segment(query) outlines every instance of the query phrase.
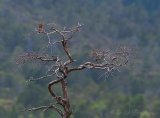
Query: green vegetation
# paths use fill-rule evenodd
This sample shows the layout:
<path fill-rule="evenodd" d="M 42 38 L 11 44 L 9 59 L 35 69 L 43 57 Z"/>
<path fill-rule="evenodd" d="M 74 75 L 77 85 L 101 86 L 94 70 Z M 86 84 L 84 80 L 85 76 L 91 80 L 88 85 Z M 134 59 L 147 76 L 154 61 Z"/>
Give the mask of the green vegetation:
<path fill-rule="evenodd" d="M 159 64 L 160 56 L 160 22 L 159 24 L 160 17 L 159 13 L 160 7 L 160 0 L 87 0 L 7 0 L 0 0 L 0 83 L 0 118 L 58 118 L 58 114 L 53 111 L 42 112 L 38 111 L 33 113 L 29 112 L 20 112 L 27 108 L 48 104 L 53 101 L 51 100 L 47 90 L 47 84 L 48 80 L 42 80 L 35 82 L 27 83 L 25 82 L 30 76 L 37 77 L 41 76 L 44 71 L 40 69 L 39 63 L 33 63 L 20 67 L 15 64 L 14 59 L 19 55 L 30 50 L 38 52 L 39 47 L 43 46 L 43 42 L 45 38 L 38 40 L 40 38 L 33 34 L 29 35 L 39 22 L 43 19 L 45 23 L 53 22 L 62 26 L 72 26 L 79 22 L 85 24 L 81 31 L 72 42 L 71 48 L 73 56 L 77 59 L 77 63 L 83 62 L 84 58 L 89 59 L 89 52 L 96 48 L 106 48 L 117 49 L 115 48 L 124 45 L 133 48 L 134 52 L 131 57 L 129 65 L 125 69 L 121 69 L 120 72 L 116 71 L 106 77 L 105 76 L 99 77 L 104 73 L 93 71 L 95 72 L 85 71 L 73 75 L 68 79 L 69 93 L 72 102 L 73 114 L 72 118 L 160 118 L 160 103 L 159 99 L 160 89 L 160 62 Z M 60 52 L 58 47 L 53 47 L 53 51 Z M 57 86 L 56 90 L 60 93 Z M 49 78 L 50 80 L 55 78 Z"/>

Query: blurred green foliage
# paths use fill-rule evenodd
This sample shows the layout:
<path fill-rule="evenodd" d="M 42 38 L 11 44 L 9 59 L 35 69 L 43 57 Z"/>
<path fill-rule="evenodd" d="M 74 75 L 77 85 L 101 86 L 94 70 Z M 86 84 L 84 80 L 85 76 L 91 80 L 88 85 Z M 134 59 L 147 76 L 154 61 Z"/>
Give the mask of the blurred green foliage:
<path fill-rule="evenodd" d="M 81 31 L 72 41 L 71 47 L 72 53 L 78 64 L 90 59 L 89 52 L 96 48 L 107 48 L 116 49 L 116 47 L 125 45 L 132 48 L 135 52 L 131 54 L 130 63 L 125 69 L 120 69 L 121 72 L 114 71 L 116 72 L 102 76 L 103 72 L 91 71 L 86 70 L 82 72 L 71 75 L 68 80 L 69 93 L 74 114 L 73 114 L 72 118 L 160 118 L 160 78 L 160 52 L 160 22 L 159 24 L 160 18 L 159 12 L 160 8 L 160 0 L 77 0 L 0 0 L 0 73 L 0 118 L 59 118 L 58 114 L 51 110 L 44 112 L 39 111 L 35 112 L 21 112 L 26 108 L 34 107 L 42 105 L 46 105 L 53 102 L 47 90 L 47 82 L 55 78 L 28 83 L 26 81 L 30 76 L 37 77 L 43 75 L 45 68 L 41 68 L 44 64 L 41 66 L 37 63 L 26 64 L 17 66 L 14 61 L 17 56 L 28 51 L 34 51 L 39 52 L 45 41 L 45 37 L 36 36 L 31 32 L 42 19 L 46 23 L 53 22 L 60 25 L 60 27 L 66 26 L 67 27 L 75 25 L 79 22 L 85 24 Z M 58 46 L 53 48 L 54 53 L 58 53 L 62 54 Z M 61 91 L 56 87 L 56 90 L 60 95 Z M 50 52 L 50 48 L 46 50 Z"/>

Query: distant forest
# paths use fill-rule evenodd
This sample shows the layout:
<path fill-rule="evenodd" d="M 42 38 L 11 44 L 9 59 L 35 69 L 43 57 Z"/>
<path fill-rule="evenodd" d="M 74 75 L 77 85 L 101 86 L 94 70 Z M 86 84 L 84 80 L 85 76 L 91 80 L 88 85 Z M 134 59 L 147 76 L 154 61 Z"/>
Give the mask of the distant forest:
<path fill-rule="evenodd" d="M 27 52 L 41 52 L 40 47 L 43 47 L 46 37 L 34 35 L 33 32 L 39 22 L 50 23 L 54 23 L 60 27 L 71 27 L 77 25 L 78 22 L 84 24 L 80 32 L 73 38 L 71 46 L 72 50 L 72 55 L 77 59 L 77 63 L 83 63 L 84 58 L 89 60 L 91 57 L 89 56 L 93 49 L 102 48 L 110 49 L 114 50 L 119 47 L 124 46 L 131 48 L 133 52 L 130 57 L 129 64 L 125 67 L 111 73 L 105 74 L 100 71 L 96 72 L 86 70 L 81 73 L 77 73 L 69 77 L 68 82 L 69 92 L 69 96 L 72 101 L 73 114 L 72 118 L 160 118 L 160 32 L 160 0 L 0 0 L 0 82 L 0 118 L 58 118 L 58 114 L 52 111 L 42 112 L 22 112 L 25 108 L 29 108 L 36 106 L 48 104 L 52 101 L 47 90 L 47 84 L 52 78 L 47 79 L 34 82 L 26 82 L 31 76 L 35 77 L 39 77 L 45 72 L 38 63 L 33 63 L 21 65 L 16 65 L 15 59 L 20 55 Z M 59 46 L 54 46 L 52 51 L 56 54 L 60 54 Z M 52 53 L 49 47 L 47 52 Z M 60 92 L 57 86 L 57 91 Z M 53 38 L 52 40 L 57 40 Z"/>

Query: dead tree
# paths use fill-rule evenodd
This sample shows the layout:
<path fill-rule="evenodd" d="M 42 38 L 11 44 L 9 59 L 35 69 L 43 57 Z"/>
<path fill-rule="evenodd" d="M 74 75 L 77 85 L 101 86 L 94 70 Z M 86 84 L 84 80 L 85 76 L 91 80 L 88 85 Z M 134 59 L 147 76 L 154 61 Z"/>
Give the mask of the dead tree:
<path fill-rule="evenodd" d="M 67 57 L 67 60 L 63 61 L 61 57 L 55 55 L 47 56 L 43 54 L 31 53 L 26 53 L 22 55 L 17 58 L 17 63 L 24 63 L 29 60 L 36 61 L 48 62 L 52 62 L 49 69 L 47 70 L 46 75 L 43 76 L 39 78 L 35 78 L 28 80 L 31 81 L 35 81 L 41 79 L 43 79 L 49 77 L 56 76 L 57 79 L 53 79 L 48 85 L 48 90 L 51 96 L 56 102 L 58 104 L 62 107 L 55 106 L 57 105 L 51 104 L 46 106 L 42 106 L 35 108 L 27 109 L 28 111 L 32 111 L 41 110 L 46 111 L 50 109 L 54 109 L 62 118 L 68 118 L 72 115 L 72 111 L 70 107 L 70 102 L 68 96 L 67 87 L 67 83 L 66 83 L 68 75 L 76 71 L 80 71 L 84 69 L 98 69 L 103 70 L 106 72 L 110 72 L 113 70 L 117 69 L 122 66 L 126 65 L 128 62 L 128 57 L 129 53 L 127 49 L 125 48 L 121 48 L 115 51 L 104 49 L 96 49 L 92 51 L 91 55 L 93 60 L 88 62 L 83 63 L 77 66 L 73 65 L 75 61 L 69 49 L 68 44 L 73 37 L 75 33 L 79 31 L 82 26 L 82 25 L 78 23 L 79 24 L 74 27 L 70 28 L 62 28 L 61 30 L 57 28 L 54 24 L 49 24 L 47 25 L 43 24 L 39 24 L 36 30 L 37 35 L 38 34 L 43 34 L 47 36 L 48 43 L 47 47 L 54 45 L 61 45 L 62 48 L 64 52 Z M 57 84 L 60 83 L 62 88 L 63 95 L 59 96 L 56 94 L 53 88 L 55 84 Z M 56 34 L 60 36 L 60 40 L 58 41 L 52 42 L 51 39 L 51 35 L 54 35 L 52 34 Z"/>

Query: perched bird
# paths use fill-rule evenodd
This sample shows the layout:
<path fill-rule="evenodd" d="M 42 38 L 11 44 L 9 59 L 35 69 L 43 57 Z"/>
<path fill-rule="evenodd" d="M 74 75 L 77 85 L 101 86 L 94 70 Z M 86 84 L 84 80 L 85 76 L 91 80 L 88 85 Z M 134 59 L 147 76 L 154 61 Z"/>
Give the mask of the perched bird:
<path fill-rule="evenodd" d="M 37 33 L 45 33 L 45 29 L 43 21 L 42 23 L 41 21 L 38 25 L 37 31 L 39 32 Z"/>

